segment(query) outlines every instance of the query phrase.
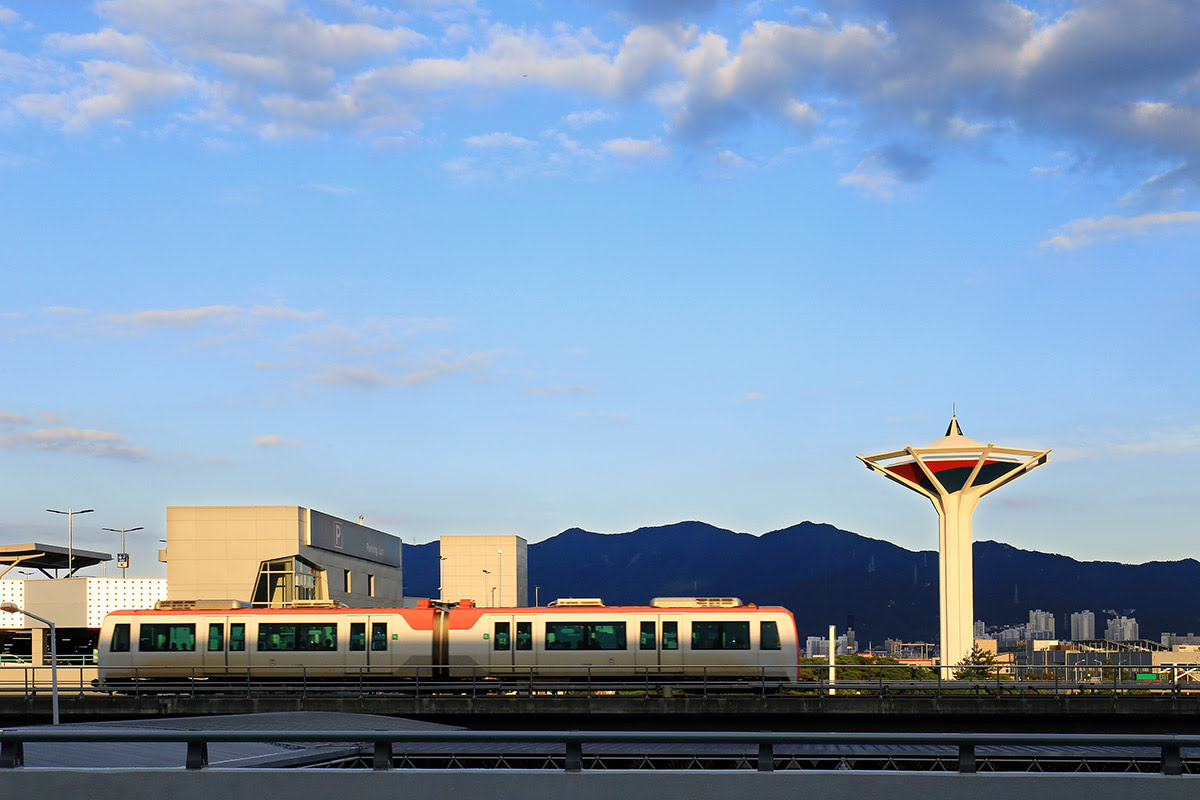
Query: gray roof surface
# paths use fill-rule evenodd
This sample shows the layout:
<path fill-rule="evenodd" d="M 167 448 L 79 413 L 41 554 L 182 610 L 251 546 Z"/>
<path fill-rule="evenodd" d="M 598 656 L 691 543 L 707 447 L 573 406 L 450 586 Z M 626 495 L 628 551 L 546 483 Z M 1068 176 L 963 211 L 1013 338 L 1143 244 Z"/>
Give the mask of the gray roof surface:
<path fill-rule="evenodd" d="M 323 712 L 279 712 L 270 713 L 78 723 L 58 727 L 93 729 L 111 727 L 194 731 L 222 730 L 454 730 L 455 726 L 378 715 Z M 183 767 L 186 759 L 186 743 L 90 742 L 39 742 L 25 744 L 25 764 L 30 767 L 89 768 Z M 358 753 L 359 748 L 345 743 L 228 743 L 210 743 L 208 748 L 210 765 L 224 767 L 282 767 Z M 46 728 L 51 726 L 27 726 L 23 729 Z"/>

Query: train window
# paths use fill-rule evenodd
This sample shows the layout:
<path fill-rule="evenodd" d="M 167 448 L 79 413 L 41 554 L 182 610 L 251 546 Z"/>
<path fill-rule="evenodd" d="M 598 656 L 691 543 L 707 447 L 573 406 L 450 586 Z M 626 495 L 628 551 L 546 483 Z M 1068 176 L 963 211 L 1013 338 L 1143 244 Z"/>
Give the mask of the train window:
<path fill-rule="evenodd" d="M 547 622 L 546 627 L 546 650 L 625 650 L 627 646 L 626 641 L 626 622 L 574 623 L 555 623 Z"/>
<path fill-rule="evenodd" d="M 224 650 L 224 623 L 210 623 L 209 627 L 208 646 L 208 651 L 213 652 L 220 652 Z"/>
<path fill-rule="evenodd" d="M 506 622 L 496 622 L 493 640 L 493 646 L 495 651 L 506 651 L 510 649 L 510 643 L 509 639 L 510 631 L 510 623 Z"/>
<path fill-rule="evenodd" d="M 349 651 L 366 651 L 366 622 L 352 622 L 350 625 L 350 630 Z"/>
<path fill-rule="evenodd" d="M 777 622 L 773 621 L 761 621 L 760 634 L 760 650 L 781 650 L 781 645 Z"/>
<path fill-rule="evenodd" d="M 662 650 L 677 650 L 679 646 L 678 641 L 678 623 L 675 621 L 664 621 L 662 624 Z"/>
<path fill-rule="evenodd" d="M 229 652 L 240 652 L 245 651 L 245 623 L 231 623 L 230 627 L 229 642 Z"/>
<path fill-rule="evenodd" d="M 744 622 L 692 622 L 692 650 L 750 650 L 749 621 Z"/>
<path fill-rule="evenodd" d="M 130 624 L 126 623 L 122 623 L 114 625 L 110 646 L 110 652 L 129 652 L 130 648 Z"/>
<path fill-rule="evenodd" d="M 640 625 L 640 639 L 639 650 L 656 650 L 656 630 L 655 632 L 656 624 L 654 621 L 643 621 Z"/>
<path fill-rule="evenodd" d="M 515 649 L 519 651 L 528 651 L 532 650 L 532 622 L 516 622 Z"/>
<path fill-rule="evenodd" d="M 258 627 L 258 651 L 337 651 L 337 623 L 260 623 Z"/>
<path fill-rule="evenodd" d="M 195 624 L 141 624 L 139 632 L 139 652 L 195 651 Z"/>
<path fill-rule="evenodd" d="M 372 622 L 371 647 L 371 651 L 386 651 L 388 646 L 387 631 L 387 622 Z"/>

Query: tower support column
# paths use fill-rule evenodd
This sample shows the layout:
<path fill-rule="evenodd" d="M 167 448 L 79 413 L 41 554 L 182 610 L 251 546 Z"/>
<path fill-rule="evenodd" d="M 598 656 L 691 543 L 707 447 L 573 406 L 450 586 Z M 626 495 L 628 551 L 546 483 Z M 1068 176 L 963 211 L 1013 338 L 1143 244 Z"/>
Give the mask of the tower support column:
<path fill-rule="evenodd" d="M 939 513 L 939 580 L 940 642 L 943 666 L 957 664 L 972 650 L 974 641 L 972 515 L 978 498 L 955 494 L 941 497 L 934 504 Z"/>

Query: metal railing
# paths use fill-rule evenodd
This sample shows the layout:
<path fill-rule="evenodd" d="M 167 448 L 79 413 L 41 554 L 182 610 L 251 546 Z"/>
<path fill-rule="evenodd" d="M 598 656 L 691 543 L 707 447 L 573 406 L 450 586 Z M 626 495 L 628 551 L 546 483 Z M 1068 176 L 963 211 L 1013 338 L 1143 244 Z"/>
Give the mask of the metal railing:
<path fill-rule="evenodd" d="M 812 680 L 789 681 L 772 674 L 772 667 L 732 668 L 728 665 L 688 665 L 684 674 L 663 674 L 659 667 L 582 666 L 578 667 L 547 666 L 509 667 L 449 665 L 453 678 L 437 677 L 442 669 L 429 666 L 296 666 L 127 668 L 59 665 L 59 690 L 73 696 L 101 695 L 250 696 L 264 695 L 319 696 L 464 696 L 527 697 L 549 695 L 670 697 L 674 696 L 747 695 L 798 697 L 821 695 L 896 697 L 1170 696 L 1200 698 L 1200 668 L 1187 666 L 1162 668 L 1160 678 L 1144 679 L 1132 668 L 1037 667 L 1018 674 L 950 679 L 948 670 L 919 673 L 906 666 L 840 666 L 837 671 L 854 675 L 830 681 L 823 667 Z M 51 690 L 51 666 L 0 664 L 0 697 L 31 697 Z"/>
<path fill-rule="evenodd" d="M 442 730 L 371 731 L 325 730 L 177 731 L 128 728 L 69 728 L 0 730 L 0 770 L 22 768 L 25 763 L 25 745 L 37 743 L 186 743 L 185 767 L 191 771 L 209 768 L 209 745 L 215 743 L 353 743 L 364 747 L 370 756 L 357 762 L 377 770 L 393 770 L 396 744 L 444 744 L 463 752 L 474 746 L 545 744 L 561 754 L 562 769 L 572 773 L 585 769 L 584 746 L 697 745 L 711 749 L 715 744 L 738 748 L 752 757 L 746 767 L 761 772 L 775 772 L 781 752 L 805 746 L 847 747 L 869 745 L 899 748 L 917 745 L 945 749 L 959 773 L 979 772 L 981 747 L 1015 747 L 1086 748 L 1103 752 L 1105 758 L 1144 758 L 1147 749 L 1156 755 L 1158 771 L 1165 775 L 1185 775 L 1184 748 L 1200 748 L 1200 736 L 1018 733 L 845 733 L 772 732 L 486 731 Z"/>

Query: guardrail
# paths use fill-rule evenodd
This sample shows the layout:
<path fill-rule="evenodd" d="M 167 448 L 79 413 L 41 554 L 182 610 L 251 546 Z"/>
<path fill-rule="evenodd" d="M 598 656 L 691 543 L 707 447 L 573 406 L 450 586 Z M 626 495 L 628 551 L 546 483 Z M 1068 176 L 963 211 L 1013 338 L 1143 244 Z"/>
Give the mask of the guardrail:
<path fill-rule="evenodd" d="M 757 694 L 763 696 L 861 695 L 876 696 L 1066 696 L 1089 695 L 1140 696 L 1147 695 L 1200 696 L 1200 680 L 1192 680 L 1196 668 L 1171 667 L 1155 680 L 1138 679 L 1131 670 L 1111 668 L 1081 680 L 1078 667 L 1036 669 L 1037 678 L 1017 679 L 1004 675 L 950 680 L 937 675 L 914 677 L 911 667 L 845 667 L 859 677 L 829 680 L 822 669 L 815 680 L 785 681 L 768 675 L 769 667 L 742 669 L 735 676 L 728 665 L 690 665 L 686 675 L 663 675 L 654 667 L 587 666 L 574 668 L 554 667 L 555 676 L 540 674 L 545 667 L 450 666 L 463 677 L 434 679 L 432 667 L 257 666 L 248 668 L 173 667 L 133 669 L 59 665 L 58 672 L 59 693 L 82 695 L 256 696 L 261 694 L 307 696 L 500 696 L 523 697 L 552 694 L 602 696 L 611 695 L 659 697 L 686 695 Z M 31 697 L 51 690 L 50 666 L 2 665 L 0 669 L 0 697 Z M 106 672 L 123 677 L 101 681 Z"/>
<path fill-rule="evenodd" d="M 1110 758 L 1114 749 L 1129 752 L 1151 748 L 1157 750 L 1160 772 L 1165 775 L 1183 775 L 1183 748 L 1200 748 L 1200 736 L 1173 735 L 930 733 L 687 732 L 537 731 L 370 731 L 295 731 L 261 730 L 175 731 L 128 728 L 33 728 L 0 731 L 0 771 L 24 767 L 24 745 L 34 743 L 186 743 L 185 767 L 189 770 L 209 769 L 208 748 L 211 743 L 357 743 L 369 749 L 372 770 L 393 770 L 393 745 L 405 743 L 442 743 L 456 746 L 541 743 L 563 748 L 563 768 L 567 773 L 584 770 L 584 745 L 634 745 L 655 744 L 734 745 L 756 752 L 755 769 L 762 773 L 776 770 L 776 748 L 783 746 L 832 745 L 932 746 L 946 748 L 957 755 L 957 772 L 977 773 L 979 747 L 996 746 L 1105 748 Z"/>

